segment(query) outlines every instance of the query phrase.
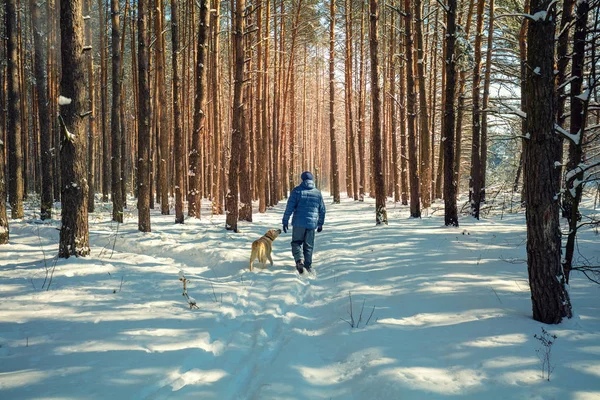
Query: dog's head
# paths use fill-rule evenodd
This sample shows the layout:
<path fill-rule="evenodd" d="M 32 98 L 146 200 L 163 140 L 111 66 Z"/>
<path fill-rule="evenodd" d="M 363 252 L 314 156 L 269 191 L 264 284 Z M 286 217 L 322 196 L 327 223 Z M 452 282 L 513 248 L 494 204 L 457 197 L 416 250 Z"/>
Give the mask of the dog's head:
<path fill-rule="evenodd" d="M 267 237 L 271 239 L 271 240 L 275 240 L 281 233 L 282 232 L 281 229 L 272 229 L 268 231 L 267 231 L 265 235 Z"/>

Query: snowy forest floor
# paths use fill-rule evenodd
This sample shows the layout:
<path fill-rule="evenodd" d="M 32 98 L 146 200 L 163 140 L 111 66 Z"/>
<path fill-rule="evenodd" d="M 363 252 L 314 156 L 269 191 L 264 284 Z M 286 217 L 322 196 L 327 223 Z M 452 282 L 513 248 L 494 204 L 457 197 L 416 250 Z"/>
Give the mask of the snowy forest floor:
<path fill-rule="evenodd" d="M 274 267 L 247 269 L 251 243 L 271 228 L 279 228 L 285 202 L 263 214 L 254 213 L 254 223 L 241 223 L 239 235 L 224 230 L 224 216 L 211 216 L 206 201 L 201 220 L 187 219 L 183 225 L 174 225 L 174 216 L 161 216 L 158 209 L 152 212 L 152 234 L 138 233 L 135 207 L 128 208 L 123 225 L 110 222 L 110 205 L 98 203 L 97 212 L 90 214 L 91 257 L 56 260 L 60 221 L 40 222 L 37 206 L 29 202 L 25 220 L 11 221 L 11 244 L 0 247 L 0 399 L 528 399 L 600 400 L 600 287 L 575 272 L 569 285 L 575 316 L 553 327 L 532 320 L 525 251 L 526 231 L 524 214 L 498 214 L 479 221 L 462 216 L 459 228 L 443 227 L 443 210 L 412 220 L 407 207 L 388 203 L 389 226 L 374 226 L 374 199 L 359 203 L 345 198 L 336 206 L 326 197 L 327 215 L 323 232 L 316 235 L 313 275 L 297 275 L 290 250 L 291 233 L 281 235 L 273 244 Z M 600 238 L 593 229 L 581 230 L 577 249 L 594 265 L 600 264 Z M 557 337 L 550 350 L 551 381 L 541 377 L 546 347 L 533 335 L 542 336 L 542 327 Z M 189 309 L 178 273 L 182 271 L 190 281 L 187 288 L 199 309 Z"/>

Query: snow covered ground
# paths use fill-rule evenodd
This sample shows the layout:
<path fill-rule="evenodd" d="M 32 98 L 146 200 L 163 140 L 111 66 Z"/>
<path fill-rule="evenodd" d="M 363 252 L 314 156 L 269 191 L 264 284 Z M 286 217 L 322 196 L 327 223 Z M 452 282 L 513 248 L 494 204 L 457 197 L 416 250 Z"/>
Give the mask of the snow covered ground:
<path fill-rule="evenodd" d="M 30 208 L 24 221 L 11 221 L 11 244 L 0 248 L 0 399 L 469 399 L 600 399 L 600 288 L 577 273 L 573 276 L 570 289 L 576 317 L 553 327 L 532 320 L 526 266 L 524 215 L 506 213 L 478 221 L 463 216 L 460 228 L 444 228 L 442 212 L 410 220 L 407 207 L 389 204 L 390 226 L 374 227 L 374 200 L 359 203 L 346 199 L 336 206 L 326 199 L 328 210 L 324 232 L 317 234 L 313 276 L 299 276 L 295 271 L 289 245 L 291 234 L 283 234 L 274 242 L 274 268 L 247 270 L 251 243 L 269 229 L 279 227 L 284 203 L 262 215 L 254 213 L 254 223 L 242 223 L 240 235 L 224 231 L 224 216 L 210 217 L 206 208 L 201 220 L 187 219 L 184 225 L 174 225 L 174 217 L 152 213 L 152 234 L 138 233 L 136 214 L 130 210 L 120 227 L 111 221 L 108 206 L 90 216 L 91 257 L 56 261 L 59 222 L 41 223 Z M 599 236 L 589 229 L 581 234 L 578 248 L 594 265 L 600 264 Z M 542 378 L 543 345 L 533 335 L 542 335 L 542 327 L 557 338 L 551 348 L 551 381 Z M 187 290 L 199 308 L 191 310 L 182 294 L 181 270 L 190 281 Z"/>

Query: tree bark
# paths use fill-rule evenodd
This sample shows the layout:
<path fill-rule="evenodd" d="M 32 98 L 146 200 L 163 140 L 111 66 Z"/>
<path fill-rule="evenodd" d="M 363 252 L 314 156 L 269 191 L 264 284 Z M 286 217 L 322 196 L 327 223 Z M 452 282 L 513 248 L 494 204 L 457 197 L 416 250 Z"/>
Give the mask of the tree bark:
<path fill-rule="evenodd" d="M 248 118 L 251 107 L 246 105 L 251 104 L 250 100 L 250 94 L 251 83 L 243 84 L 247 80 L 251 80 L 245 72 L 246 69 L 251 70 L 251 65 L 247 65 L 247 61 L 251 57 L 246 49 L 250 49 L 249 39 L 246 35 L 245 28 L 248 25 L 246 20 L 249 16 L 244 16 L 245 12 L 245 5 L 242 9 L 242 30 L 241 34 L 242 46 L 242 87 L 241 112 L 240 133 L 241 133 L 240 158 L 239 193 L 239 197 L 240 201 L 238 219 L 240 221 L 252 222 L 252 200 L 251 179 L 250 156 L 251 151 L 250 146 L 250 137 L 251 129 Z"/>
<path fill-rule="evenodd" d="M 0 165 L 3 167 L 0 167 L 0 199 L 3 201 L 0 201 L 0 245 L 9 243 L 9 227 L 7 215 L 6 204 L 6 188 L 4 171 L 5 159 L 5 151 L 4 142 L 0 136 Z"/>
<path fill-rule="evenodd" d="M 212 115 L 214 160 L 213 167 L 212 210 L 213 214 L 223 214 L 223 192 L 222 188 L 224 183 L 224 162 L 222 136 L 222 130 L 219 85 L 218 86 L 220 69 L 219 55 L 220 51 L 219 41 L 220 11 L 220 2 L 216 1 L 210 15 L 211 41 L 212 44 L 211 49 L 210 59 L 212 73 L 211 78 L 211 83 L 212 97 L 211 101 Z"/>
<path fill-rule="evenodd" d="M 581 217 L 579 210 L 583 191 L 584 171 L 582 167 L 584 160 L 585 127 L 588 113 L 589 96 L 582 93 L 585 74 L 587 24 L 590 5 L 585 1 L 577 3 L 572 63 L 572 74 L 570 108 L 570 133 L 575 140 L 569 140 L 569 156 L 567 164 L 567 174 L 565 195 L 566 199 L 565 204 L 570 207 L 565 214 L 568 216 L 569 231 L 566 245 L 564 263 L 565 282 L 568 283 L 575 249 L 575 242 Z"/>
<path fill-rule="evenodd" d="M 471 214 L 474 218 L 479 219 L 481 200 L 482 179 L 481 174 L 481 108 L 480 104 L 481 96 L 480 88 L 481 80 L 482 38 L 485 0 L 478 0 L 477 5 L 477 23 L 475 35 L 475 45 L 473 73 L 472 96 L 473 107 L 472 122 L 472 136 L 470 184 L 471 210 Z"/>
<path fill-rule="evenodd" d="M 329 37 L 330 41 L 329 46 L 329 101 L 330 147 L 331 166 L 330 171 L 331 193 L 333 197 L 333 203 L 336 204 L 340 203 L 339 172 L 337 149 L 337 144 L 335 128 L 335 111 L 334 107 L 335 101 L 335 63 L 334 59 L 335 53 L 335 0 L 330 0 L 330 18 Z"/>
<path fill-rule="evenodd" d="M 263 50 L 263 16 L 268 5 L 262 0 L 259 3 L 257 22 L 258 32 L 257 55 L 257 68 L 258 72 L 257 77 L 257 113 L 256 117 L 257 125 L 256 134 L 257 154 L 258 152 L 256 169 L 257 189 L 259 204 L 259 213 L 266 213 L 266 192 L 267 174 L 266 167 L 267 163 L 265 158 L 266 150 L 265 139 L 266 141 L 266 130 L 263 124 L 266 124 L 265 93 L 264 83 L 268 75 L 267 70 L 268 66 L 263 63 L 264 52 L 268 52 L 268 41 L 265 46 L 265 50 Z"/>
<path fill-rule="evenodd" d="M 522 90 L 526 87 L 527 69 L 527 61 L 528 41 L 527 43 L 528 18 L 523 18 L 521 24 L 518 40 L 519 44 L 520 66 L 520 78 L 521 88 L 520 92 L 521 110 L 525 112 L 527 97 L 526 90 Z M 520 157 L 519 156 L 520 161 L 514 186 L 516 187 L 519 180 L 519 176 L 522 172 L 526 158 L 524 155 L 525 139 L 522 139 L 521 144 L 522 145 Z M 522 205 L 525 205 L 526 200 L 526 179 L 523 179 L 523 184 L 521 194 L 521 201 Z M 524 117 L 521 124 L 521 137 L 525 138 L 527 133 L 526 120 Z M 529 14 L 531 1 L 529 0 L 525 0 L 524 11 L 525 14 Z"/>
<path fill-rule="evenodd" d="M 421 218 L 420 199 L 419 193 L 420 187 L 418 160 L 417 138 L 416 123 L 416 99 L 414 75 L 413 46 L 412 23 L 412 14 L 409 0 L 404 0 L 405 12 L 405 30 L 406 34 L 405 38 L 406 56 L 406 84 L 407 98 L 406 103 L 408 118 L 408 127 L 407 131 L 408 135 L 408 153 L 410 196 L 410 213 L 412 218 Z"/>
<path fill-rule="evenodd" d="M 8 80 L 7 91 L 8 89 L 8 107 L 7 111 L 8 121 L 8 129 L 7 133 L 8 143 L 8 152 L 9 174 L 8 178 L 9 190 L 9 201 L 11 208 L 11 218 L 16 219 L 23 218 L 24 214 L 23 203 L 24 184 L 23 177 L 22 126 L 20 103 L 20 99 L 22 94 L 19 88 L 18 40 L 16 0 L 7 0 L 6 5 L 7 60 L 8 64 L 7 70 Z"/>
<path fill-rule="evenodd" d="M 158 138 L 159 143 L 158 148 L 157 166 L 158 168 L 158 185 L 157 190 L 160 194 L 161 210 L 162 215 L 170 215 L 169 202 L 169 186 L 168 182 L 170 129 L 169 125 L 167 105 L 167 95 L 164 90 L 157 90 L 156 104 L 159 105 L 154 111 L 157 122 Z M 154 29 L 156 37 L 155 49 L 156 67 L 156 83 L 158 88 L 166 88 L 165 69 L 165 56 L 164 19 L 164 5 L 162 0 L 154 0 Z"/>
<path fill-rule="evenodd" d="M 179 0 L 172 0 L 171 5 L 171 26 L 172 48 L 173 90 L 174 147 L 175 175 L 175 223 L 184 223 L 184 169 L 183 165 L 184 159 L 184 139 L 182 122 L 182 115 L 180 95 L 181 95 L 180 72 L 179 61 L 180 57 L 179 40 Z"/>
<path fill-rule="evenodd" d="M 420 196 L 422 200 L 422 205 L 425 209 L 431 205 L 431 172 L 431 133 L 429 129 L 429 121 L 426 92 L 425 77 L 425 59 L 423 47 L 423 27 L 422 4 L 421 0 L 414 0 L 415 18 L 415 31 L 417 42 L 417 78 L 419 82 L 419 108 L 420 140 L 420 167 L 419 169 L 420 175 L 419 179 L 420 183 Z"/>
<path fill-rule="evenodd" d="M 100 55 L 101 59 L 100 68 L 100 94 L 100 110 L 101 131 L 100 135 L 102 143 L 102 165 L 101 170 L 102 202 L 107 202 L 110 189 L 111 176 L 110 145 L 110 139 L 107 126 L 108 78 L 107 64 L 106 27 L 105 0 L 99 0 L 98 4 L 100 24 Z"/>
<path fill-rule="evenodd" d="M 200 175 L 201 173 L 201 166 L 200 149 L 203 136 L 206 134 L 205 124 L 206 90 L 206 53 L 208 33 L 208 0 L 201 0 L 200 5 L 200 12 L 198 25 L 197 46 L 195 77 L 195 86 L 193 128 L 192 145 L 189 155 L 189 174 L 190 178 L 188 198 L 188 215 L 196 218 L 200 218 L 202 192 Z"/>
<path fill-rule="evenodd" d="M 37 104 L 39 123 L 39 130 L 41 149 L 41 172 L 42 176 L 41 207 L 40 218 L 43 220 L 52 219 L 53 193 L 53 186 L 52 169 L 47 167 L 52 161 L 52 151 L 50 123 L 47 94 L 47 86 L 46 61 L 44 53 L 44 47 L 43 38 L 46 37 L 40 13 L 41 5 L 32 0 L 31 5 L 34 30 L 35 66 L 35 73 Z"/>
<path fill-rule="evenodd" d="M 554 129 L 555 118 L 554 97 L 554 42 L 556 9 L 548 6 L 552 0 L 531 0 L 531 15 L 547 11 L 544 18 L 530 19 L 527 34 L 528 51 L 526 85 L 526 131 L 529 137 L 525 142 L 525 163 L 526 199 L 527 249 L 528 271 L 534 319 L 543 323 L 554 324 L 560 323 L 564 317 L 571 317 L 572 313 L 570 299 L 565 287 L 565 277 L 560 263 L 561 253 L 561 246 L 559 220 L 559 205 L 556 195 L 559 191 L 558 182 L 555 176 L 557 170 L 554 164 L 559 151 L 560 140 Z"/>
<path fill-rule="evenodd" d="M 376 200 L 376 224 L 379 225 L 388 223 L 386 207 L 386 195 L 382 164 L 382 156 L 381 107 L 379 80 L 378 45 L 379 47 L 378 31 L 379 9 L 378 0 L 370 0 L 369 29 L 370 56 L 371 66 L 371 90 L 372 112 L 371 125 L 373 145 L 372 146 L 373 152 L 372 156 L 373 162 L 373 170 L 375 182 Z"/>
<path fill-rule="evenodd" d="M 151 182 L 150 163 L 150 123 L 151 119 L 150 92 L 148 72 L 148 46 L 147 37 L 148 21 L 147 0 L 138 0 L 138 19 L 137 24 L 138 32 L 138 52 L 137 56 L 138 62 L 138 113 L 137 117 L 138 129 L 137 181 L 138 193 L 138 229 L 142 232 L 151 232 L 150 209 L 150 196 L 152 195 L 150 189 Z"/>
<path fill-rule="evenodd" d="M 395 16 L 393 14 L 391 18 L 389 45 L 389 71 L 390 99 L 389 103 L 390 111 L 390 121 L 392 157 L 391 160 L 392 173 L 390 178 L 392 185 L 394 202 L 401 202 L 400 171 L 400 163 L 398 151 L 398 141 L 397 137 L 398 123 L 397 117 L 398 113 L 397 109 L 397 105 L 400 100 L 396 95 L 396 88 L 397 84 L 396 79 L 397 75 L 396 70 L 396 29 L 397 29 Z"/>
<path fill-rule="evenodd" d="M 444 192 L 445 214 L 445 225 L 459 227 L 456 195 L 457 191 L 457 185 L 454 166 L 455 116 L 455 111 L 456 69 L 455 48 L 457 28 L 456 25 L 456 18 L 457 4 L 456 0 L 449 0 L 447 14 L 447 32 L 445 36 L 446 40 L 446 79 L 445 94 L 444 117 L 444 128 L 442 140 L 444 149 Z"/>
<path fill-rule="evenodd" d="M 88 169 L 87 173 L 88 179 L 88 212 L 91 213 L 95 211 L 96 163 L 96 143 L 97 137 L 96 100 L 96 86 L 94 70 L 94 50 L 86 53 L 87 63 L 88 87 L 88 99 L 89 125 L 88 130 Z M 86 45 L 92 45 L 92 27 L 91 20 L 87 19 L 85 23 L 85 35 Z M 84 15 L 89 15 L 92 7 L 92 0 L 84 0 Z M 45 174 L 52 174 L 52 169 L 48 168 L 49 171 L 42 170 L 43 180 Z M 42 151 L 42 163 L 49 166 L 51 161 L 44 162 L 44 155 Z M 49 137 L 46 144 L 48 149 L 51 147 L 51 137 Z M 51 160 L 52 154 L 49 154 L 47 160 Z M 52 178 L 49 178 L 48 184 L 52 184 Z M 52 200 L 52 196 L 50 193 L 48 199 Z M 44 140 L 42 137 L 42 146 L 44 146 Z"/>
<path fill-rule="evenodd" d="M 365 59 L 364 44 L 365 18 L 365 2 L 361 1 L 361 25 L 359 41 L 360 40 L 359 88 L 358 111 L 358 140 L 360 167 L 359 201 L 364 201 L 365 191 L 367 182 L 366 175 L 366 153 L 365 144 L 366 140 L 365 123 L 365 108 L 366 103 L 365 84 L 365 67 L 364 63 Z"/>
<path fill-rule="evenodd" d="M 489 0 L 489 18 L 488 27 L 487 48 L 485 69 L 483 95 L 482 99 L 481 128 L 481 170 L 480 174 L 481 180 L 481 194 L 480 198 L 481 202 L 485 202 L 487 163 L 487 153 L 488 145 L 487 141 L 488 133 L 488 125 L 487 121 L 489 100 L 491 81 L 491 64 L 493 53 L 493 44 L 495 17 L 494 8 L 494 0 Z"/>
<path fill-rule="evenodd" d="M 570 37 L 570 26 L 573 16 L 573 11 L 575 0 L 563 0 L 560 27 L 558 33 L 556 53 L 556 92 L 555 96 L 556 112 L 556 119 L 559 126 L 565 128 L 564 124 L 567 118 L 565 111 L 565 107 L 567 96 L 565 92 L 566 85 L 564 85 L 566 80 L 568 63 L 571 58 L 569 53 Z M 560 147 L 558 160 L 562 164 L 563 156 L 563 146 Z M 558 172 L 557 177 L 560 182 L 562 175 L 562 166 L 557 166 Z"/>
<path fill-rule="evenodd" d="M 400 103 L 399 107 L 400 137 L 400 170 L 401 192 L 401 205 L 408 205 L 408 195 L 409 187 L 407 153 L 407 120 L 406 116 L 407 110 L 406 87 L 406 73 L 407 63 L 403 62 L 400 66 L 399 79 L 399 95 Z M 400 29 L 403 29 L 403 18 L 399 18 Z"/>
<path fill-rule="evenodd" d="M 244 55 L 243 36 L 244 26 L 243 13 L 245 0 L 235 0 L 235 7 L 232 11 L 233 29 L 234 69 L 233 117 L 232 124 L 231 158 L 229 172 L 229 186 L 227 195 L 226 218 L 226 229 L 238 232 L 237 224 L 239 215 L 238 204 L 239 186 L 240 154 L 242 150 L 242 140 L 243 136 L 241 130 L 245 128 L 241 125 L 243 121 L 244 105 L 242 101 L 243 73 L 244 63 Z"/>
<path fill-rule="evenodd" d="M 345 57 L 345 90 L 346 126 L 347 138 L 348 142 L 347 151 L 347 161 L 346 172 L 348 183 L 348 197 L 354 198 L 354 200 L 358 200 L 358 175 L 356 169 L 356 160 L 354 118 L 353 108 L 352 59 L 352 2 L 349 0 L 345 0 L 345 48 L 346 52 Z"/>
<path fill-rule="evenodd" d="M 111 116 L 111 140 L 112 154 L 111 158 L 112 194 L 111 192 L 113 206 L 112 215 L 112 220 L 121 223 L 123 222 L 123 204 L 122 187 L 121 164 L 122 153 L 121 149 L 122 131 L 120 116 L 121 88 L 121 64 L 120 43 L 121 37 L 119 11 L 119 0 L 111 0 L 112 43 L 112 93 Z"/>
<path fill-rule="evenodd" d="M 59 257 L 66 258 L 73 256 L 85 256 L 89 254 L 88 208 L 88 190 L 86 161 L 87 153 L 86 149 L 87 139 L 85 132 L 85 82 L 83 52 L 83 31 L 82 4 L 81 0 L 61 0 L 60 8 L 61 54 L 62 75 L 60 85 L 59 118 L 61 125 L 61 172 L 63 185 L 61 190 L 62 208 L 62 223 L 60 232 Z"/>

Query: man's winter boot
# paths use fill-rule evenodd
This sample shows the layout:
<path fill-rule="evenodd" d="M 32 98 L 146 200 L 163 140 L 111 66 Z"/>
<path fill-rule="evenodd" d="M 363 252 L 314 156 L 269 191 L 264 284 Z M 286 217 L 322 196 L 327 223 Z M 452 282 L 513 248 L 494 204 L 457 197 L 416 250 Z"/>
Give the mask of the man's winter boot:
<path fill-rule="evenodd" d="M 296 263 L 296 267 L 300 275 L 301 274 L 302 274 L 304 270 L 304 265 L 303 260 L 298 260 Z"/>

